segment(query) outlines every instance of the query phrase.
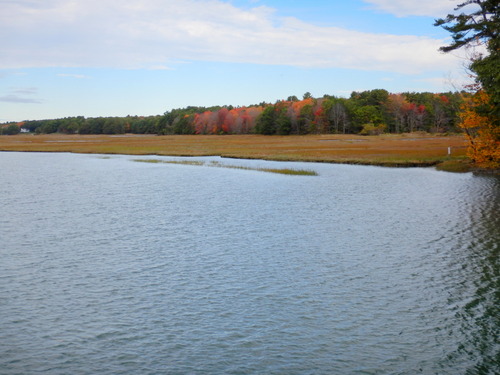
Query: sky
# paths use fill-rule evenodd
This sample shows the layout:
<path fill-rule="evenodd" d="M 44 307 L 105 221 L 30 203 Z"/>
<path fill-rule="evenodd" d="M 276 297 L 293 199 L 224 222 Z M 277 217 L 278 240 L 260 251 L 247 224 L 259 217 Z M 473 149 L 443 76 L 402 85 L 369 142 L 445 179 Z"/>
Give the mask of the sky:
<path fill-rule="evenodd" d="M 466 79 L 465 58 L 458 53 L 443 54 L 437 49 L 450 41 L 450 33 L 433 25 L 435 19 L 452 12 L 459 0 L 257 0 L 0 0 L 0 122 L 58 118 L 74 116 L 96 117 L 137 115 L 141 116 L 158 115 L 175 108 L 221 105 L 246 106 L 263 102 L 273 103 L 292 95 L 300 97 L 307 92 L 318 98 L 325 94 L 346 97 L 353 91 L 385 89 L 392 93 L 411 91 L 444 92 L 458 90 Z"/>

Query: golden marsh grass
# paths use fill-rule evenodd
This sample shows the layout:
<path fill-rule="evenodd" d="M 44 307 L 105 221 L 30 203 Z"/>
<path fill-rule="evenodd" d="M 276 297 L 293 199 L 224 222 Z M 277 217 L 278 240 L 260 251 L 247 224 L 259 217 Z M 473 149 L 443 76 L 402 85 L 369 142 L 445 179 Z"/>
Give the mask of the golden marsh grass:
<path fill-rule="evenodd" d="M 146 135 L 76 135 L 54 134 L 39 135 L 25 134 L 0 137 L 0 151 L 72 152 L 77 153 L 183 156 L 220 156 L 224 157 L 286 161 L 305 161 L 393 166 L 418 166 L 435 165 L 444 161 L 465 159 L 466 141 L 462 135 L 446 136 L 414 133 L 398 135 L 391 134 L 376 136 L 341 135 L 274 136 L 252 135 L 174 135 L 168 136 Z M 452 155 L 447 155 L 450 146 Z"/>

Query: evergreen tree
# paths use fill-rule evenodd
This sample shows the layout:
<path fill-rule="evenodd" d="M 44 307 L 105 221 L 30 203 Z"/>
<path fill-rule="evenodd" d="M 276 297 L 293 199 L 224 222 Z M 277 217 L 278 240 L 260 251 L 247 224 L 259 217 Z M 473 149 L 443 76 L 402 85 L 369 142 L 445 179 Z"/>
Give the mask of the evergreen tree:
<path fill-rule="evenodd" d="M 485 56 L 479 55 L 473 58 L 470 68 L 477 74 L 477 79 L 489 96 L 493 109 L 493 114 L 496 118 L 496 125 L 500 127 L 500 44 L 500 2 L 497 0 L 468 0 L 456 6 L 455 11 L 463 10 L 467 6 L 476 8 L 468 14 L 463 12 L 457 15 L 449 14 L 443 19 L 439 19 L 435 21 L 435 26 L 440 26 L 451 33 L 453 41 L 450 45 L 441 47 L 440 50 L 444 52 L 449 52 L 459 48 L 474 45 L 479 43 L 484 45 L 488 51 L 489 55 Z"/>
<path fill-rule="evenodd" d="M 500 164 L 499 153 L 494 151 L 500 149 L 500 20 L 500 4 L 498 0 L 468 0 L 456 6 L 455 11 L 461 10 L 468 6 L 472 10 L 468 13 L 463 12 L 457 15 L 449 14 L 446 18 L 436 20 L 435 25 L 440 26 L 451 33 L 453 40 L 450 45 L 441 47 L 442 52 L 454 51 L 458 48 L 483 44 L 489 53 L 485 56 L 479 54 L 473 57 L 469 68 L 476 74 L 476 80 L 481 86 L 474 88 L 476 92 L 475 96 L 482 99 L 478 100 L 463 109 L 467 116 L 463 116 L 462 127 L 466 130 L 469 140 L 469 155 L 471 148 L 475 150 L 473 159 L 476 163 L 486 167 L 497 168 Z M 470 111 L 476 112 L 477 116 L 471 116 Z"/>

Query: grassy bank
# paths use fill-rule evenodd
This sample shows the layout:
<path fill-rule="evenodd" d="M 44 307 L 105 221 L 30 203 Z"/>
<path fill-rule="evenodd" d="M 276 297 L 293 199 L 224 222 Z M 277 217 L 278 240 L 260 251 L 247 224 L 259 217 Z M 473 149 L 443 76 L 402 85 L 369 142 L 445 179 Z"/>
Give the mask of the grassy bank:
<path fill-rule="evenodd" d="M 167 136 L 145 135 L 73 135 L 57 134 L 39 135 L 23 134 L 0 137 L 0 151 L 72 152 L 79 153 L 149 155 L 188 156 L 221 156 L 225 157 L 287 161 L 306 161 L 404 167 L 439 165 L 445 161 L 450 165 L 463 164 L 466 150 L 464 137 L 460 135 L 446 136 L 423 134 L 412 134 L 371 136 L 343 135 L 270 136 L 254 135 L 177 135 Z M 448 148 L 451 148 L 451 156 L 448 155 Z"/>

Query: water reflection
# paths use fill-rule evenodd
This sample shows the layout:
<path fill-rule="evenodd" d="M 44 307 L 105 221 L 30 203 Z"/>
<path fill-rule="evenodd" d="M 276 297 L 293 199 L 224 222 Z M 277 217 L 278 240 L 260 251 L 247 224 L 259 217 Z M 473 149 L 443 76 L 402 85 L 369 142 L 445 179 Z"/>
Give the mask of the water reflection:
<path fill-rule="evenodd" d="M 454 313 L 453 318 L 449 323 L 449 334 L 460 338 L 457 348 L 447 356 L 447 360 L 442 365 L 445 370 L 448 361 L 461 363 L 467 374 L 496 374 L 499 369 L 500 357 L 500 315 L 499 311 L 500 301 L 500 198 L 498 193 L 500 189 L 499 178 L 493 177 L 481 176 L 482 184 L 475 185 L 472 179 L 467 196 L 463 197 L 462 219 L 465 224 L 458 233 L 453 248 L 456 257 L 450 265 L 448 277 L 455 285 L 447 304 Z"/>

